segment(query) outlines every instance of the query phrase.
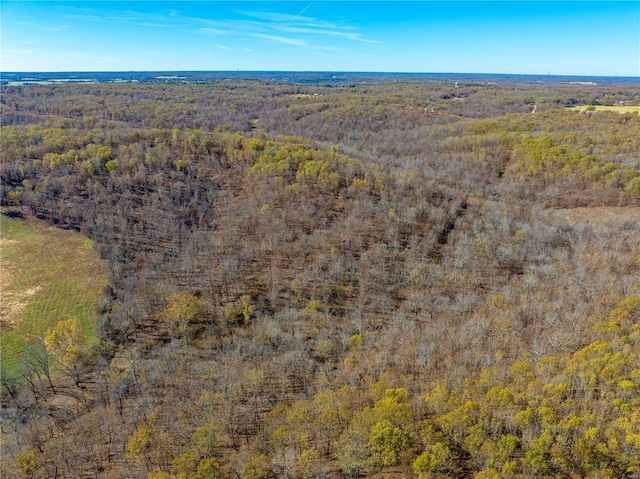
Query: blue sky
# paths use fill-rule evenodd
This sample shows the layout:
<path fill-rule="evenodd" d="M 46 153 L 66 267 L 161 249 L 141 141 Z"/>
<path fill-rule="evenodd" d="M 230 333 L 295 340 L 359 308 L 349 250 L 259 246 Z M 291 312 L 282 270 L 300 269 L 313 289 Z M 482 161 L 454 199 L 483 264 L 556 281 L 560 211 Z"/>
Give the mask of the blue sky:
<path fill-rule="evenodd" d="M 0 71 L 89 71 L 248 70 L 496 73 L 623 76 L 640 76 L 640 1 L 586 1 L 572 2 L 550 1 L 429 1 L 392 2 L 378 1 L 286 1 L 282 2 L 182 1 L 0 1 L 1 22 Z"/>

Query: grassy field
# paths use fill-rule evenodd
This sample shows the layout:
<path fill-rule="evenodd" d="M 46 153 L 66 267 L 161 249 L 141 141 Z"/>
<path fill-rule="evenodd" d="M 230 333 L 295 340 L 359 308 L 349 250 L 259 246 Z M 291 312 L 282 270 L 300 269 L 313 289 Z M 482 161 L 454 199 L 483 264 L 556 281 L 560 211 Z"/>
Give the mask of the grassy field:
<path fill-rule="evenodd" d="M 632 106 L 617 105 L 613 106 L 595 106 L 595 111 L 613 111 L 621 113 L 630 113 L 635 112 L 640 113 L 640 106 Z M 570 108 L 571 110 L 584 112 L 589 106 L 579 106 Z"/>
<path fill-rule="evenodd" d="M 2 365 L 10 373 L 15 367 L 21 353 L 29 343 L 39 339 L 60 320 L 76 317 L 82 325 L 85 339 L 89 345 L 95 342 L 94 325 L 96 317 L 95 304 L 103 289 L 105 282 L 100 261 L 93 250 L 91 241 L 78 233 L 54 228 L 36 219 L 18 220 L 0 214 L 0 290 L 2 301 L 0 316 L 0 340 Z"/>

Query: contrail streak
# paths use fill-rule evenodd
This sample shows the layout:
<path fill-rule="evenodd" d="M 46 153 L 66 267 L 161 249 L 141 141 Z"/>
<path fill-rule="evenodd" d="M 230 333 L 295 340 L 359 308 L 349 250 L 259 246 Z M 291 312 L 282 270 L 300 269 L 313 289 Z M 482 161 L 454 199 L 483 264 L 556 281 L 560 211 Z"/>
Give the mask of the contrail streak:
<path fill-rule="evenodd" d="M 294 21 L 295 20 L 307 10 L 312 4 L 311 3 L 308 5 L 302 10 L 297 14 L 288 22 L 286 23 L 288 24 Z"/>

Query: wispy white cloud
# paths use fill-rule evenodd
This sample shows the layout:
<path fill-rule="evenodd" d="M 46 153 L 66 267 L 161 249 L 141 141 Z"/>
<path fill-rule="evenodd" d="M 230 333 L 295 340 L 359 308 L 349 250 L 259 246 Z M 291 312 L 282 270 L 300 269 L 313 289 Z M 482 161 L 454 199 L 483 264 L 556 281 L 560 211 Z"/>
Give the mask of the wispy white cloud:
<path fill-rule="evenodd" d="M 148 27 L 168 27 L 185 26 L 184 22 L 180 23 L 180 15 L 172 11 L 161 13 L 150 13 L 131 10 L 127 10 L 115 11 L 111 9 L 101 8 L 77 8 L 69 5 L 65 12 L 66 17 L 75 20 L 82 20 L 87 22 L 125 24 Z"/>
<path fill-rule="evenodd" d="M 138 23 L 138 26 L 148 27 L 161 28 L 167 28 L 172 26 L 167 24 L 154 23 L 145 22 L 141 23 Z"/>
<path fill-rule="evenodd" d="M 240 10 L 236 10 L 236 13 L 241 15 L 268 21 L 271 22 L 289 22 L 295 20 L 296 18 L 302 21 L 306 20 L 309 21 L 313 21 L 314 19 L 299 16 L 290 14 L 279 13 L 275 12 L 254 11 Z"/>
<path fill-rule="evenodd" d="M 306 46 L 309 45 L 305 42 L 297 39 L 284 37 L 275 35 L 264 34 L 256 33 L 251 33 L 250 36 L 263 39 L 272 41 L 291 45 L 302 46 Z"/>
<path fill-rule="evenodd" d="M 311 21 L 297 21 L 295 24 L 302 27 L 315 28 L 323 28 L 335 30 L 354 31 L 360 30 L 359 28 L 354 26 L 348 25 L 341 25 L 333 23 L 320 21 L 316 19 L 307 19 Z"/>
<path fill-rule="evenodd" d="M 233 50 L 233 48 L 225 45 L 215 45 L 216 48 L 223 50 L 229 51 Z"/>
<path fill-rule="evenodd" d="M 327 36 L 338 37 L 350 40 L 368 43 L 382 44 L 382 42 L 375 40 L 370 40 L 362 37 L 362 34 L 358 33 L 331 30 L 315 28 L 301 27 L 291 27 L 286 25 L 284 26 L 277 26 L 276 29 L 280 31 L 292 33 L 297 33 Z"/>
<path fill-rule="evenodd" d="M 295 13 L 288 13 L 257 10 L 236 10 L 219 17 L 190 16 L 180 11 L 178 2 L 177 9 L 151 13 L 131 10 L 116 11 L 111 9 L 97 8 L 80 8 L 68 7 L 66 13 L 67 17 L 88 22 L 112 23 L 133 25 L 137 27 L 158 28 L 165 28 L 169 27 L 191 33 L 195 32 L 206 35 L 234 37 L 239 40 L 243 38 L 253 38 L 295 47 L 319 50 L 331 50 L 329 46 L 337 40 L 343 40 L 342 48 L 346 47 L 348 42 L 354 42 L 373 44 L 383 44 L 383 42 L 369 38 L 358 28 L 347 22 L 337 21 L 327 21 L 308 14 L 312 9 L 310 4 Z M 229 41 L 225 40 L 226 45 L 232 45 Z M 215 49 L 221 47 L 214 44 Z"/>
<path fill-rule="evenodd" d="M 201 28 L 199 31 L 209 34 L 218 35 L 226 35 L 234 33 L 233 30 L 227 30 L 215 28 Z"/>
<path fill-rule="evenodd" d="M 356 31 L 359 29 L 354 26 L 325 21 L 314 17 L 278 13 L 270 12 L 240 10 L 235 12 L 248 17 L 264 20 L 268 23 L 262 22 L 260 23 L 270 28 L 280 28 L 291 24 L 312 29 L 322 29 L 338 31 L 342 30 L 347 31 Z M 306 9 L 301 10 L 306 12 Z"/>
<path fill-rule="evenodd" d="M 20 21 L 16 21 L 15 24 L 16 25 L 22 26 L 30 28 L 36 28 L 43 31 L 56 32 L 72 29 L 73 27 L 70 25 L 48 25 L 39 23 L 31 22 Z"/>
<path fill-rule="evenodd" d="M 98 22 L 117 23 L 127 23 L 136 22 L 136 23 L 148 20 L 148 18 L 142 15 L 127 14 L 119 15 L 103 15 L 91 13 L 77 13 L 73 14 L 69 14 L 69 17 L 79 20 Z"/>
<path fill-rule="evenodd" d="M 207 27 L 199 29 L 203 32 L 215 34 L 232 34 L 240 36 L 249 36 L 296 46 L 315 47 L 314 43 L 322 43 L 321 38 L 333 38 L 373 44 L 382 44 L 383 42 L 367 38 L 353 25 L 331 22 L 306 15 L 301 15 L 311 6 L 309 5 L 296 14 L 265 11 L 235 10 L 235 14 L 245 18 L 213 20 L 202 18 L 190 18 L 189 20 L 204 23 Z M 309 41 L 308 37 L 315 37 L 315 42 Z M 291 34 L 293 35 L 282 35 L 282 33 Z"/>

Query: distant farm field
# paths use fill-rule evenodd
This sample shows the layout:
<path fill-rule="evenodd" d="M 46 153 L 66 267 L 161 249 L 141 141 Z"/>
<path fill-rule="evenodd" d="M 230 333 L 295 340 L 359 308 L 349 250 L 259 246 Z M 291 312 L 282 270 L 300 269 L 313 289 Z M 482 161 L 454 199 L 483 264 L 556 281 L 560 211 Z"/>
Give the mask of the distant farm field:
<path fill-rule="evenodd" d="M 92 247 L 91 241 L 78 233 L 51 227 L 45 223 L 34 219 L 23 220 L 10 218 L 3 214 L 0 218 L 0 293 L 2 300 L 0 314 L 0 339 L 2 367 L 9 371 L 15 367 L 22 352 L 29 343 L 39 339 L 60 320 L 77 318 L 82 325 L 85 340 L 90 344 L 95 343 L 94 325 L 96 317 L 96 302 L 103 289 L 105 282 L 101 264 Z"/>
<path fill-rule="evenodd" d="M 632 106 L 616 105 L 614 106 L 594 106 L 595 110 L 593 111 L 613 111 L 621 113 L 631 113 L 635 112 L 640 113 L 640 106 Z M 579 106 L 570 108 L 571 110 L 585 112 L 589 106 Z"/>

